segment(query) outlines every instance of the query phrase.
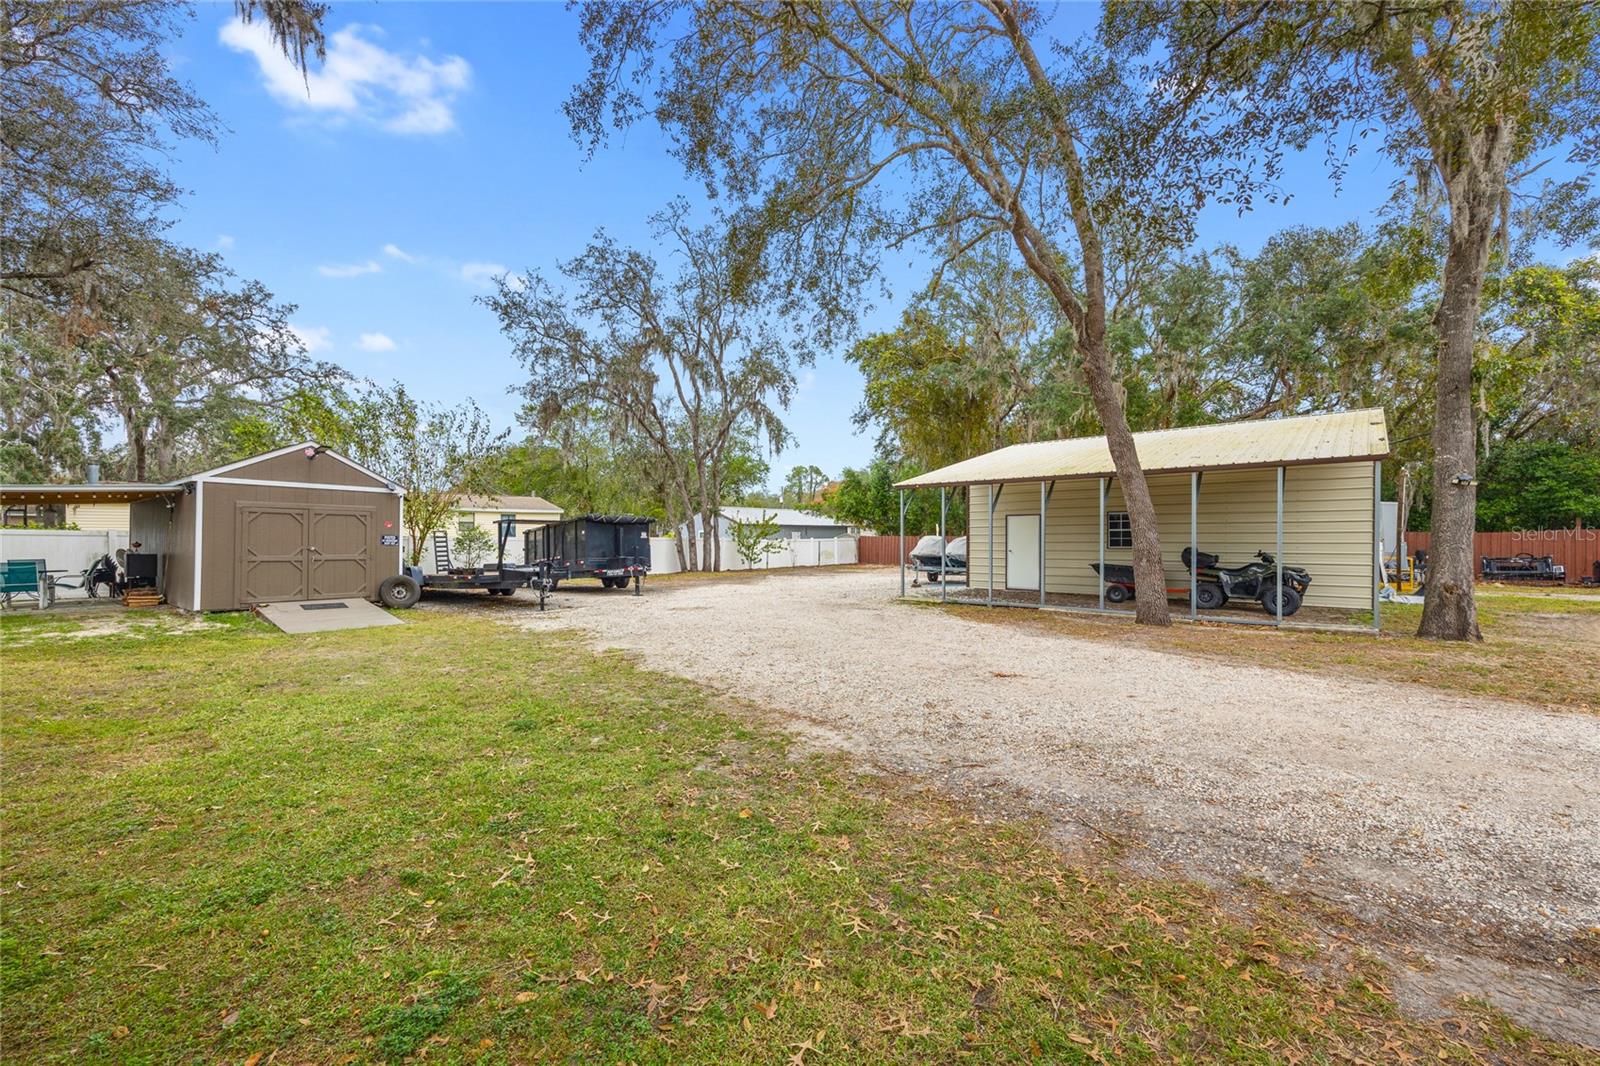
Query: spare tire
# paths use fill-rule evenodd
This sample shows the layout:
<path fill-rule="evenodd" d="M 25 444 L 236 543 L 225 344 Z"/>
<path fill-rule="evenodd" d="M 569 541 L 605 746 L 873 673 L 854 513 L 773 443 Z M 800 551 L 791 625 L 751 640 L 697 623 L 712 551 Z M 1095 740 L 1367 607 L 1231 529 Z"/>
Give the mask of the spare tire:
<path fill-rule="evenodd" d="M 411 608 L 420 599 L 420 587 L 416 581 L 408 575 L 398 574 L 386 578 L 379 586 L 379 599 L 384 606 L 393 609 Z"/>

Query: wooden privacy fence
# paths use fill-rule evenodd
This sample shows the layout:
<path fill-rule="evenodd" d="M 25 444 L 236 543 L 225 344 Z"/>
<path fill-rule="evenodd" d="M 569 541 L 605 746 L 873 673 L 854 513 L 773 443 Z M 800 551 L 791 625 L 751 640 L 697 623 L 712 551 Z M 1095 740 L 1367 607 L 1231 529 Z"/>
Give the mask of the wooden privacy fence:
<path fill-rule="evenodd" d="M 858 546 L 858 562 L 865 564 L 888 565 L 899 565 L 923 535 L 894 536 L 864 535 L 857 538 Z M 947 542 L 957 538 L 947 536 Z"/>
<path fill-rule="evenodd" d="M 1474 534 L 1474 557 L 1480 560 L 1483 556 L 1504 557 L 1526 554 L 1537 557 L 1549 555 L 1554 563 L 1565 567 L 1567 580 L 1571 582 L 1593 574 L 1596 563 L 1600 561 L 1600 530 L 1584 528 L 1580 525 L 1574 529 L 1501 532 L 1482 532 Z M 1431 548 L 1431 536 L 1428 532 L 1407 532 L 1405 539 L 1410 553 Z"/>

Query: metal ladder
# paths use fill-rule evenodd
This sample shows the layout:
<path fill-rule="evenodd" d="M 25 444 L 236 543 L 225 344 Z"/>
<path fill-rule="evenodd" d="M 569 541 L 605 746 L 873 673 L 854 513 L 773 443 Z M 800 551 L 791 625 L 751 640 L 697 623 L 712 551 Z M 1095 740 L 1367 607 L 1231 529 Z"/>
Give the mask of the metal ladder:
<path fill-rule="evenodd" d="M 432 534 L 435 562 L 435 573 L 447 573 L 451 568 L 451 559 L 447 532 L 442 529 L 436 529 Z"/>

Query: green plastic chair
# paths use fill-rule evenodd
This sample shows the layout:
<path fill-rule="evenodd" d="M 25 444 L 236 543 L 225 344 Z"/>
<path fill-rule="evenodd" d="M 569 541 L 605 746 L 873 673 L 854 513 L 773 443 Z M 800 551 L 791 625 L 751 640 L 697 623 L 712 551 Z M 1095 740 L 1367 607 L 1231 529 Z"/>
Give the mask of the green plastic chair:
<path fill-rule="evenodd" d="M 7 560 L 0 563 L 0 596 L 7 607 L 11 605 L 13 595 L 34 596 L 40 609 L 49 607 L 54 601 L 54 581 L 46 571 L 46 560 Z"/>

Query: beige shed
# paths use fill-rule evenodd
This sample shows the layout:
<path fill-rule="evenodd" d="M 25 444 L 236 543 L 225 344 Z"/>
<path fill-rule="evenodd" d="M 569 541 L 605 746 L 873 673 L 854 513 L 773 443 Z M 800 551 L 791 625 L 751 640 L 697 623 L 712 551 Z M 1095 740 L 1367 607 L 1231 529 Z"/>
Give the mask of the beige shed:
<path fill-rule="evenodd" d="M 238 609 L 269 602 L 354 598 L 377 599 L 380 583 L 401 571 L 402 488 L 315 442 L 305 442 L 203 472 L 158 488 L 165 491 L 131 503 L 129 540 L 161 558 L 158 582 L 170 603 L 189 610 L 208 611 Z"/>
<path fill-rule="evenodd" d="M 1390 454 L 1384 411 L 1371 409 L 1137 433 L 1134 440 L 1154 498 L 1169 586 L 1191 586 L 1182 553 L 1191 544 L 1233 566 L 1250 561 L 1258 549 L 1313 575 L 1304 600 L 1308 606 L 1371 610 L 1376 626 L 1379 588 L 1378 553 L 1381 460 Z M 1027 600 L 1015 593 L 1037 593 L 1041 607 L 1050 593 L 1094 597 L 1104 611 L 1105 589 L 1092 564 L 1132 564 L 1128 518 L 1104 436 L 1021 444 L 986 453 L 898 483 L 903 492 L 920 489 L 968 487 L 968 588 L 984 591 L 986 602 Z M 1198 618 L 1200 609 L 1191 593 L 1189 614 Z"/>

